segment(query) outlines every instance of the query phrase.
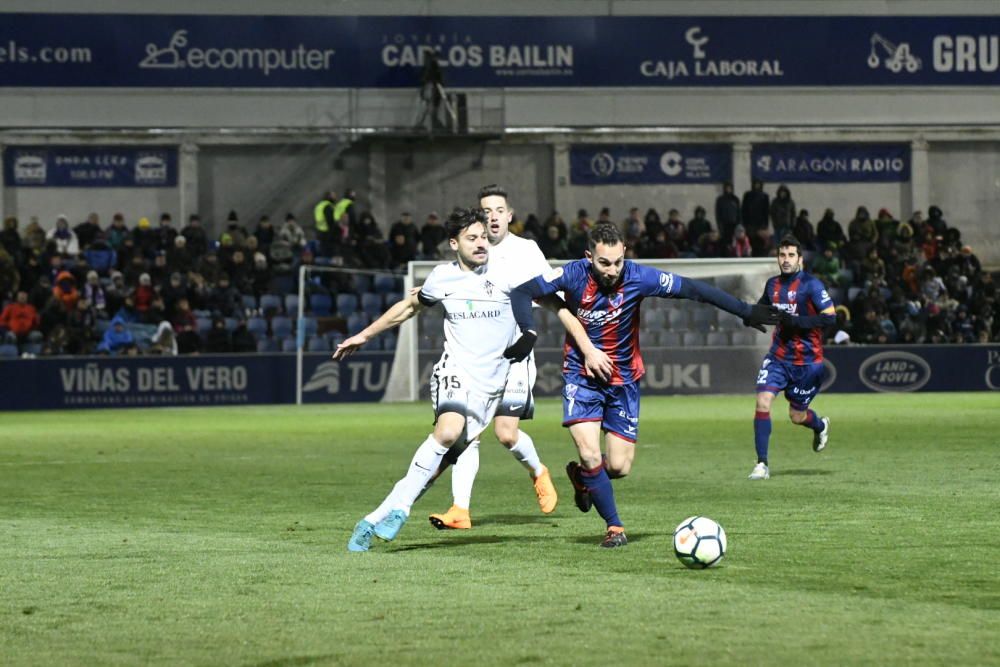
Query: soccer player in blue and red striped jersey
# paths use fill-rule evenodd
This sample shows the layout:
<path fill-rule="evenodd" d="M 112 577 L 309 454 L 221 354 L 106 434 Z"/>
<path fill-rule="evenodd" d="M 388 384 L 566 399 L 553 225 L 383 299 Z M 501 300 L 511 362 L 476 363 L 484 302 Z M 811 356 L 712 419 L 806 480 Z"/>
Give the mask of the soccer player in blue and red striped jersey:
<path fill-rule="evenodd" d="M 705 283 L 626 260 L 624 241 L 618 228 L 612 224 L 599 224 L 591 230 L 586 256 L 525 283 L 518 288 L 535 298 L 561 291 L 568 306 L 582 324 L 595 347 L 609 355 L 614 365 L 610 378 L 604 382 L 589 370 L 584 356 L 574 341 L 568 337 L 564 346 L 564 426 L 568 427 L 579 454 L 579 462 L 570 462 L 567 471 L 574 486 L 576 504 L 584 513 L 594 505 L 607 525 L 602 547 L 626 546 L 627 540 L 615 502 L 611 479 L 623 477 L 631 470 L 639 428 L 639 382 L 645 371 L 639 347 L 639 305 L 645 297 L 684 298 L 707 302 L 742 318 L 745 324 L 764 330 L 762 324 L 776 324 L 779 315 L 778 310 L 763 304 L 751 305 Z M 601 456 L 601 434 L 605 440 L 606 458 Z"/>
<path fill-rule="evenodd" d="M 834 305 L 823 283 L 802 269 L 801 243 L 793 236 L 785 236 L 779 243 L 777 258 L 780 274 L 767 280 L 760 303 L 776 306 L 781 312 L 780 323 L 773 332 L 772 343 L 758 373 L 756 388 L 757 394 L 754 427 L 757 462 L 748 478 L 752 480 L 769 479 L 768 449 L 771 431 L 771 405 L 776 393 L 783 391 L 789 403 L 789 415 L 792 422 L 809 428 L 813 431 L 813 450 L 820 453 L 826 446 L 829 434 L 830 419 L 820 416 L 808 406 L 819 393 L 824 376 L 822 339 L 824 329 L 836 321 Z"/>

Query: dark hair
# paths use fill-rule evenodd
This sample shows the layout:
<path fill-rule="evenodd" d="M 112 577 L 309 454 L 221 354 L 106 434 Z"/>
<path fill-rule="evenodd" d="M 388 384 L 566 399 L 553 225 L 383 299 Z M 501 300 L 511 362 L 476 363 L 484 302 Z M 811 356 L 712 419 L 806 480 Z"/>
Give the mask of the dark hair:
<path fill-rule="evenodd" d="M 476 223 L 481 223 L 485 224 L 487 219 L 485 214 L 482 209 L 476 208 L 468 209 L 457 207 L 448 215 L 445 225 L 449 239 L 455 239 L 467 228 Z"/>
<path fill-rule="evenodd" d="M 588 238 L 588 246 L 591 252 L 594 252 L 598 243 L 612 246 L 620 243 L 624 244 L 624 240 L 618 226 L 612 223 L 601 223 L 596 225 L 589 231 Z"/>
<path fill-rule="evenodd" d="M 508 193 L 503 186 L 496 184 L 492 184 L 481 187 L 478 193 L 477 201 L 481 201 L 483 198 L 491 196 L 501 196 L 506 202 L 508 199 Z"/>
<path fill-rule="evenodd" d="M 791 247 L 795 247 L 798 255 L 802 256 L 802 246 L 799 240 L 793 235 L 787 235 L 782 238 L 778 244 L 778 248 Z"/>

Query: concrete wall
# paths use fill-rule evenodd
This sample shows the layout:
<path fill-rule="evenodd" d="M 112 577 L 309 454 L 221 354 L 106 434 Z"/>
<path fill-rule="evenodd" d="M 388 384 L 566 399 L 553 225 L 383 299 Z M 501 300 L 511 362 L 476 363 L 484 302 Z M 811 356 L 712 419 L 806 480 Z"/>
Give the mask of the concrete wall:
<path fill-rule="evenodd" d="M 938 205 L 943 211 L 945 219 L 962 231 L 964 242 L 970 244 L 983 262 L 995 266 L 1000 265 L 1000 141 L 980 144 L 932 144 L 929 155 L 930 171 L 929 203 Z"/>

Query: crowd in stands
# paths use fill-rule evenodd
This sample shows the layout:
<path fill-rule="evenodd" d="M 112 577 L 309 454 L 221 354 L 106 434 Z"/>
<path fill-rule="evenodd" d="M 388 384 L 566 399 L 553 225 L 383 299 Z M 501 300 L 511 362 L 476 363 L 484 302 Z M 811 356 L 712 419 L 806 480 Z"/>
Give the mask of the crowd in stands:
<path fill-rule="evenodd" d="M 406 211 L 384 233 L 370 211 L 356 212 L 356 195 L 348 189 L 341 197 L 331 191 L 316 206 L 313 219 L 303 227 L 291 213 L 277 226 L 264 215 L 250 231 L 232 210 L 218 238 L 210 238 L 196 214 L 179 229 L 165 212 L 155 225 L 145 217 L 130 226 L 120 212 L 105 226 L 95 213 L 76 225 L 63 215 L 47 230 L 35 218 L 22 228 L 17 218 L 7 218 L 0 233 L 0 356 L 80 354 L 171 354 L 293 350 L 298 269 L 302 264 L 402 273 L 410 260 L 435 260 L 447 255 L 446 233 L 438 213 L 428 213 L 421 225 Z M 838 326 L 831 333 L 834 342 L 883 343 L 967 343 L 1000 341 L 994 279 L 936 205 L 901 222 L 883 207 L 874 217 L 861 205 L 845 227 L 828 208 L 815 226 L 807 209 L 798 209 L 788 186 L 778 186 L 773 199 L 757 181 L 740 200 L 727 182 L 715 202 L 713 222 L 704 206 L 697 206 L 686 222 L 675 208 L 663 218 L 656 209 L 632 208 L 621 222 L 630 258 L 771 257 L 778 239 L 793 233 L 804 246 L 807 269 L 825 281 L 837 306 Z M 308 284 L 304 338 L 310 351 L 329 351 L 346 333 L 357 331 L 398 297 L 402 282 L 387 275 L 334 272 L 316 275 Z M 584 209 L 568 225 L 557 212 L 542 222 L 534 213 L 514 220 L 511 232 L 536 240 L 548 259 L 571 259 L 584 255 L 588 230 L 598 222 L 614 222 L 606 207 L 593 220 Z"/>

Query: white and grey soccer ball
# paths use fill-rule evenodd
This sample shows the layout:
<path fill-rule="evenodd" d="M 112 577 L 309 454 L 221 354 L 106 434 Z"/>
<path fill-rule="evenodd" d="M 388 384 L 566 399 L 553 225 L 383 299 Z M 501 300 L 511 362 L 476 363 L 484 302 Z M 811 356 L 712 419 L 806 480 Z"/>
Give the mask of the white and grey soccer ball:
<path fill-rule="evenodd" d="M 702 569 L 717 566 L 724 557 L 727 547 L 727 540 L 725 532 L 719 524 L 710 518 L 702 516 L 691 516 L 682 521 L 674 531 L 673 542 L 675 555 L 686 567 L 694 569 Z"/>

